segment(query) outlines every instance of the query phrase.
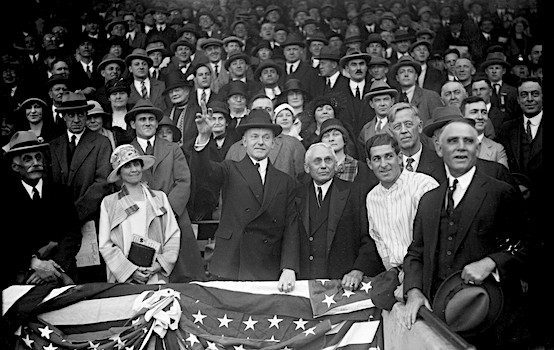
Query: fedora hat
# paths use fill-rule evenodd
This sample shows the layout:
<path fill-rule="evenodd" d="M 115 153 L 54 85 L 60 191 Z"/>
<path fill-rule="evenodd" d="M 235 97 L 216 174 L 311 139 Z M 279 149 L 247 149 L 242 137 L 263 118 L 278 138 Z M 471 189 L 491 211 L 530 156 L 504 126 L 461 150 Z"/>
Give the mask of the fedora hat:
<path fill-rule="evenodd" d="M 309 97 L 310 96 L 308 92 L 304 87 L 301 81 L 293 78 L 294 79 L 288 79 L 284 84 L 284 86 L 281 95 L 284 96 L 290 91 L 300 91 Z"/>
<path fill-rule="evenodd" d="M 105 112 L 99 102 L 92 100 L 87 101 L 88 104 L 93 106 L 94 107 L 87 112 L 87 116 L 96 116 L 100 115 L 103 117 L 111 117 L 111 114 Z"/>
<path fill-rule="evenodd" d="M 472 284 L 466 284 L 461 277 L 461 270 L 447 277 L 438 288 L 434 298 L 432 307 L 435 313 L 441 319 L 448 325 L 451 330 L 456 332 L 463 336 L 470 336 L 479 334 L 493 326 L 502 311 L 504 299 L 503 293 L 499 283 L 490 276 L 484 280 L 482 284 L 478 285 Z"/>
<path fill-rule="evenodd" d="M 421 74 L 421 69 L 422 71 L 421 65 L 410 56 L 406 55 L 402 57 L 401 57 L 393 67 L 391 72 L 392 76 L 396 76 L 397 72 L 399 68 L 405 66 L 409 66 L 413 67 L 416 71 L 418 75 Z"/>
<path fill-rule="evenodd" d="M 428 34 L 429 35 L 433 38 L 437 35 L 436 34 L 433 30 L 426 28 L 421 28 L 423 29 L 419 29 L 416 33 L 416 37 L 418 37 L 422 35 Z"/>
<path fill-rule="evenodd" d="M 319 41 L 323 43 L 324 45 L 328 45 L 328 41 L 327 39 L 322 32 L 315 32 L 314 35 L 311 36 L 306 39 L 307 44 L 309 45 L 314 41 Z"/>
<path fill-rule="evenodd" d="M 41 143 L 33 131 L 16 131 L 12 136 L 8 144 L 8 149 L 5 154 L 7 156 L 12 156 L 19 153 L 23 152 L 27 152 L 33 150 L 45 150 L 49 148 L 49 144 L 43 142 Z"/>
<path fill-rule="evenodd" d="M 316 57 L 320 60 L 329 60 L 334 61 L 338 63 L 340 60 L 340 53 L 338 49 L 328 46 L 323 46 L 320 51 L 320 53 L 318 57 Z"/>
<path fill-rule="evenodd" d="M 276 23 L 275 28 L 274 26 L 274 31 L 275 33 L 279 31 L 285 31 L 288 35 L 290 31 L 289 30 L 284 24 L 280 23 Z"/>
<path fill-rule="evenodd" d="M 240 137 L 244 134 L 246 130 L 253 128 L 268 129 L 273 130 L 274 136 L 278 136 L 282 131 L 282 126 L 272 123 L 270 115 L 268 112 L 262 109 L 253 109 L 243 120 L 235 129 Z"/>
<path fill-rule="evenodd" d="M 281 66 L 279 65 L 274 61 L 270 59 L 267 59 L 262 62 L 256 69 L 254 73 L 254 77 L 257 81 L 258 80 L 262 72 L 265 68 L 271 68 L 269 67 L 275 68 L 279 76 L 282 76 L 283 74 Z"/>
<path fill-rule="evenodd" d="M 409 52 L 411 52 L 418 46 L 423 45 L 427 47 L 428 51 L 431 51 L 431 44 L 429 41 L 425 40 L 418 40 L 410 45 Z"/>
<path fill-rule="evenodd" d="M 223 45 L 223 41 L 219 39 L 215 38 L 208 38 L 204 40 L 204 41 L 200 46 L 202 50 L 205 50 L 207 47 L 212 46 L 217 46 L 222 47 Z"/>
<path fill-rule="evenodd" d="M 193 54 L 196 50 L 196 46 L 192 43 L 190 41 L 183 39 L 181 39 L 171 43 L 170 48 L 171 52 L 175 53 L 176 50 L 178 46 L 185 46 L 189 47 Z"/>
<path fill-rule="evenodd" d="M 113 169 L 109 175 L 108 174 L 107 181 L 110 183 L 114 183 L 120 179 L 119 171 L 122 166 L 134 160 L 142 160 L 143 164 L 142 170 L 148 169 L 154 165 L 155 161 L 155 157 L 151 155 L 141 155 L 138 151 L 133 145 L 129 144 L 124 144 L 115 148 L 112 153 L 110 159 L 111 164 Z"/>
<path fill-rule="evenodd" d="M 271 46 L 270 42 L 266 40 L 261 40 L 258 44 L 258 45 L 253 48 L 251 52 L 251 55 L 255 57 L 257 57 L 257 54 L 260 49 L 265 48 L 270 50 L 273 51 L 273 49 Z"/>
<path fill-rule="evenodd" d="M 125 62 L 120 58 L 110 53 L 108 53 L 103 57 L 101 62 L 98 64 L 97 69 L 99 72 L 103 70 L 108 64 L 114 63 L 118 64 L 122 72 L 126 69 Z"/>
<path fill-rule="evenodd" d="M 376 33 L 370 33 L 365 43 L 366 47 L 367 46 L 372 43 L 379 43 L 383 48 L 387 48 L 388 46 L 388 45 L 385 40 L 382 39 L 380 34 Z"/>
<path fill-rule="evenodd" d="M 364 99 L 371 99 L 375 96 L 382 95 L 388 95 L 392 97 L 392 98 L 396 98 L 399 92 L 395 89 L 390 87 L 386 82 L 379 80 L 377 80 L 371 84 L 369 92 L 368 92 L 364 95 Z"/>
<path fill-rule="evenodd" d="M 323 135 L 327 132 L 331 130 L 336 130 L 340 131 L 343 135 L 343 138 L 345 142 L 348 137 L 348 133 L 342 122 L 339 119 L 335 118 L 329 118 L 322 123 L 320 128 L 320 132 L 318 138 L 318 142 L 321 142 Z"/>
<path fill-rule="evenodd" d="M 297 45 L 301 47 L 305 47 L 306 45 L 305 41 L 298 35 L 296 34 L 290 34 L 292 35 L 288 35 L 286 39 L 281 45 L 282 48 L 284 49 L 286 46 Z"/>
<path fill-rule="evenodd" d="M 133 59 L 140 59 L 145 61 L 148 63 L 149 67 L 153 65 L 153 60 L 149 57 L 144 49 L 140 48 L 135 48 L 132 52 L 132 53 L 128 55 L 125 59 L 127 66 L 131 65 Z"/>
<path fill-rule="evenodd" d="M 47 83 L 48 89 L 50 89 L 55 85 L 60 84 L 64 84 L 69 87 L 69 79 L 63 75 L 61 74 L 54 74 L 48 79 Z"/>
<path fill-rule="evenodd" d="M 346 55 L 340 59 L 339 64 L 340 66 L 344 68 L 348 63 L 351 60 L 357 59 L 361 59 L 365 60 L 368 65 L 370 63 L 372 58 L 371 57 L 368 53 L 363 53 L 360 51 L 356 49 L 352 49 L 348 51 L 347 51 Z"/>
<path fill-rule="evenodd" d="M 23 111 L 28 105 L 37 104 L 41 105 L 43 109 L 44 108 L 47 108 L 47 103 L 43 100 L 39 98 L 35 97 L 30 97 L 32 98 L 28 98 L 19 104 L 17 108 L 18 111 Z"/>
<path fill-rule="evenodd" d="M 162 41 L 153 41 L 149 43 L 148 43 L 145 49 L 147 55 L 149 55 L 154 52 L 161 52 L 163 57 L 169 56 L 170 54 L 168 50 L 165 47 Z"/>
<path fill-rule="evenodd" d="M 510 65 L 507 61 L 500 58 L 488 58 L 483 62 L 481 63 L 480 68 L 480 69 L 484 71 L 486 68 L 492 65 L 500 65 L 507 69 L 511 68 L 510 67 Z"/>
<path fill-rule="evenodd" d="M 177 142 L 181 139 L 182 135 L 182 133 L 177 126 L 175 126 L 169 117 L 170 116 L 165 116 L 159 121 L 158 125 L 157 130 L 159 130 L 161 126 L 168 126 L 171 130 L 173 134 L 173 142 Z"/>
<path fill-rule="evenodd" d="M 88 104 L 85 95 L 81 92 L 76 92 L 66 91 L 62 96 L 62 100 L 60 105 L 57 109 L 58 112 L 62 112 L 75 111 L 82 110 L 87 111 L 93 108 L 93 106 Z"/>
<path fill-rule="evenodd" d="M 114 17 L 106 26 L 106 32 L 110 33 L 114 26 L 118 24 L 120 24 L 124 25 L 126 32 L 128 28 L 127 22 L 121 17 Z"/>
<path fill-rule="evenodd" d="M 372 57 L 371 62 L 368 64 L 368 68 L 373 66 L 380 65 L 388 67 L 390 65 L 390 61 L 382 57 L 381 57 L 375 56 L 377 57 Z"/>
<path fill-rule="evenodd" d="M 227 94 L 227 98 L 234 95 L 241 95 L 245 97 L 245 99 L 248 95 L 248 88 L 247 84 L 239 80 L 235 80 L 228 83 L 229 84 L 229 88 Z"/>
<path fill-rule="evenodd" d="M 200 36 L 199 31 L 197 27 L 194 23 L 186 23 L 188 24 L 184 24 L 177 32 L 178 37 L 181 37 L 183 33 L 187 32 L 190 33 L 195 34 L 193 35 L 197 38 Z"/>
<path fill-rule="evenodd" d="M 250 56 L 242 52 L 232 52 L 224 63 L 224 67 L 228 70 L 230 65 L 234 60 L 241 59 L 245 60 L 246 64 L 249 65 L 250 63 Z"/>
<path fill-rule="evenodd" d="M 163 117 L 163 111 L 152 104 L 152 102 L 146 99 L 139 99 L 133 107 L 125 116 L 125 121 L 128 125 L 132 119 L 138 114 L 143 113 L 150 113 L 154 114 L 158 123 Z"/>
<path fill-rule="evenodd" d="M 181 87 L 183 88 L 187 87 L 192 89 L 194 85 L 193 81 L 184 79 L 183 75 L 179 72 L 171 72 L 167 77 L 165 84 L 166 87 L 162 94 L 165 95 L 169 93 L 169 91 L 173 90 L 173 89 Z"/>
<path fill-rule="evenodd" d="M 361 43 L 362 41 L 362 37 L 359 35 L 349 35 L 349 36 L 345 38 L 344 43 L 346 45 L 354 43 Z"/>
<path fill-rule="evenodd" d="M 105 87 L 106 85 L 106 91 L 108 96 L 114 93 L 119 92 L 126 92 L 129 96 L 130 94 L 130 82 L 127 80 L 120 78 L 118 79 L 112 79 L 107 82 L 106 81 Z"/>
<path fill-rule="evenodd" d="M 472 119 L 464 118 L 459 108 L 454 106 L 442 106 L 440 107 L 436 107 L 432 112 L 431 118 L 428 122 L 423 128 L 423 133 L 429 137 L 432 137 L 435 131 L 454 121 L 464 122 L 470 125 L 474 126 L 476 122 Z"/>
<path fill-rule="evenodd" d="M 394 39 L 391 41 L 394 43 L 402 41 L 409 41 L 411 42 L 414 38 L 414 36 L 407 31 L 405 30 L 399 29 L 394 32 Z"/>
<path fill-rule="evenodd" d="M 219 113 L 223 114 L 227 121 L 229 122 L 231 121 L 230 112 L 226 102 L 215 100 L 215 101 L 211 101 L 207 106 L 207 107 L 212 109 L 213 113 Z"/>

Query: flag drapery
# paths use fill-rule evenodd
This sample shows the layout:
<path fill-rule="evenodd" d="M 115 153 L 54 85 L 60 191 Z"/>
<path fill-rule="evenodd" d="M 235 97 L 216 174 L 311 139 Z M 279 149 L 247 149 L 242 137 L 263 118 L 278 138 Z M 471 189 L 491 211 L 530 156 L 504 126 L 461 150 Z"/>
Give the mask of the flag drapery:
<path fill-rule="evenodd" d="M 373 278 L 364 278 L 360 288 L 354 291 L 343 290 L 339 280 L 323 280 L 297 281 L 294 291 L 286 294 L 277 291 L 277 282 L 241 282 L 221 281 L 155 285 L 114 284 L 98 283 L 59 288 L 44 286 L 12 286 L 4 291 L 4 317 L 15 331 L 21 349 L 57 350 L 78 349 L 116 349 L 120 350 L 159 349 L 224 349 L 229 350 L 270 349 L 383 349 L 383 332 L 381 320 L 381 308 L 390 308 L 394 302 L 393 292 L 399 282 L 394 273 L 387 272 Z"/>

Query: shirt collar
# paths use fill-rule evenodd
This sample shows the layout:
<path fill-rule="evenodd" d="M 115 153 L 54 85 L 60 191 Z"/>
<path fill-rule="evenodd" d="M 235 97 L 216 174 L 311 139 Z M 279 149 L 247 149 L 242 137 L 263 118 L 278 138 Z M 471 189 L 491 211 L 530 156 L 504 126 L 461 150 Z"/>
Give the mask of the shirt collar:
<path fill-rule="evenodd" d="M 68 139 L 71 140 L 72 136 L 75 135 L 76 137 L 76 144 L 77 146 L 84 132 L 84 130 L 79 134 L 75 134 L 71 132 L 68 129 L 67 131 Z"/>
<path fill-rule="evenodd" d="M 261 160 L 256 160 L 249 156 L 253 164 L 259 163 L 260 165 L 260 170 L 261 172 L 265 172 L 267 169 L 268 163 L 268 159 L 267 157 Z"/>
<path fill-rule="evenodd" d="M 287 67 L 287 71 L 288 71 L 288 67 L 292 65 L 292 69 L 294 73 L 298 67 L 300 63 L 300 60 L 297 61 L 293 63 L 286 62 L 288 63 L 286 63 Z"/>
<path fill-rule="evenodd" d="M 145 153 L 146 153 L 147 143 L 149 140 L 152 145 L 153 148 L 155 140 L 155 135 L 148 139 L 145 139 L 140 137 L 136 137 L 137 141 Z"/>
<path fill-rule="evenodd" d="M 340 71 L 335 72 L 332 76 L 328 77 L 330 81 L 332 86 L 334 86 L 334 85 L 340 74 Z"/>
<path fill-rule="evenodd" d="M 542 119 L 543 111 L 542 111 L 538 113 L 538 114 L 531 118 L 524 116 L 524 124 L 526 124 L 528 120 L 531 122 L 531 125 L 536 126 L 540 125 L 540 123 Z"/>
<path fill-rule="evenodd" d="M 457 188 L 467 189 L 473 178 L 476 170 L 476 166 L 473 166 L 471 169 L 464 174 L 456 178 L 458 181 Z M 448 180 L 448 186 L 452 186 L 453 182 L 455 178 L 450 174 L 449 168 L 448 168 L 445 163 L 446 172 Z"/>
<path fill-rule="evenodd" d="M 325 197 L 332 183 L 333 179 L 332 177 L 330 180 L 329 180 L 325 183 L 321 185 L 316 184 L 315 181 L 313 183 L 316 196 L 317 199 L 317 187 L 321 187 L 322 191 L 322 198 L 326 198 Z"/>
<path fill-rule="evenodd" d="M 414 162 L 411 164 L 418 164 L 422 153 L 423 146 L 420 141 L 420 149 L 414 154 L 410 156 L 408 156 L 404 154 L 402 154 L 403 162 L 403 164 L 407 164 L 407 159 L 410 158 L 414 159 Z"/>
<path fill-rule="evenodd" d="M 28 193 L 31 199 L 32 199 L 33 195 L 33 186 L 31 186 L 22 180 L 21 182 Z M 36 188 L 38 191 L 41 198 L 42 198 L 43 188 L 43 181 L 41 177 L 37 183 L 34 188 Z"/>
<path fill-rule="evenodd" d="M 350 89 L 355 91 L 356 87 L 359 86 L 360 88 L 360 94 L 363 94 L 363 89 L 365 85 L 365 80 L 363 80 L 359 82 L 355 82 L 354 80 L 350 79 L 349 82 Z"/>

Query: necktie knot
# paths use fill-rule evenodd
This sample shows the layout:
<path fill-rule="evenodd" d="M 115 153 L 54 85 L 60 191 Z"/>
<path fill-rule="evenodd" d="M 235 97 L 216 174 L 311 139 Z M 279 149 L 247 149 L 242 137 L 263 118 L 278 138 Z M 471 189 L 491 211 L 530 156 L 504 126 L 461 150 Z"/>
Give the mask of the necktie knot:
<path fill-rule="evenodd" d="M 141 83 L 141 94 L 143 98 L 147 99 L 148 97 L 148 93 L 144 79 Z"/>
<path fill-rule="evenodd" d="M 35 187 L 33 187 L 32 194 L 32 198 L 34 201 L 39 200 L 41 199 L 38 189 Z"/>
<path fill-rule="evenodd" d="M 410 157 L 406 159 L 406 164 L 407 162 L 406 169 L 409 171 L 413 172 L 414 170 L 412 164 L 415 160 L 411 157 Z"/>
<path fill-rule="evenodd" d="M 322 190 L 321 186 L 317 186 L 317 193 L 318 191 L 317 195 L 318 207 L 321 207 L 323 199 Z"/>
<path fill-rule="evenodd" d="M 153 148 L 152 144 L 148 139 L 147 143 L 146 152 L 144 152 L 148 155 L 153 155 Z"/>
<path fill-rule="evenodd" d="M 360 89 L 358 84 L 356 87 L 356 97 L 359 99 L 361 99 L 361 94 Z"/>
<path fill-rule="evenodd" d="M 451 216 L 455 206 L 454 205 L 454 200 L 453 195 L 456 189 L 458 182 L 457 178 L 456 180 L 455 178 L 451 186 L 448 187 L 447 209 L 447 211 L 448 216 Z"/>

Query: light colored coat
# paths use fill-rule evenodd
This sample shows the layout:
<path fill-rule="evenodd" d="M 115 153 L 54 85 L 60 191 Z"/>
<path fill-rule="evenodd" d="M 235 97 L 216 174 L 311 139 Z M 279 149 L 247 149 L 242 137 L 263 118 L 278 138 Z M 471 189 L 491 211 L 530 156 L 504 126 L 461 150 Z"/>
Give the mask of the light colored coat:
<path fill-rule="evenodd" d="M 125 226 L 121 224 L 139 209 L 130 197 L 127 189 L 124 185 L 119 192 L 107 196 L 102 200 L 100 212 L 99 237 L 99 249 L 106 263 L 108 282 L 127 282 L 138 267 L 129 261 L 123 252 L 125 229 Z M 143 184 L 148 203 L 146 207 L 147 237 L 161 244 L 159 252 L 155 255 L 155 260 L 161 265 L 162 269 L 157 275 L 158 279 L 168 282 L 179 253 L 180 231 L 167 197 L 164 192 L 149 189 L 147 185 Z"/>
<path fill-rule="evenodd" d="M 508 160 L 506 152 L 504 148 L 501 144 L 494 141 L 484 136 L 481 143 L 481 147 L 478 156 L 478 158 L 497 162 L 509 168 L 508 165 Z"/>

